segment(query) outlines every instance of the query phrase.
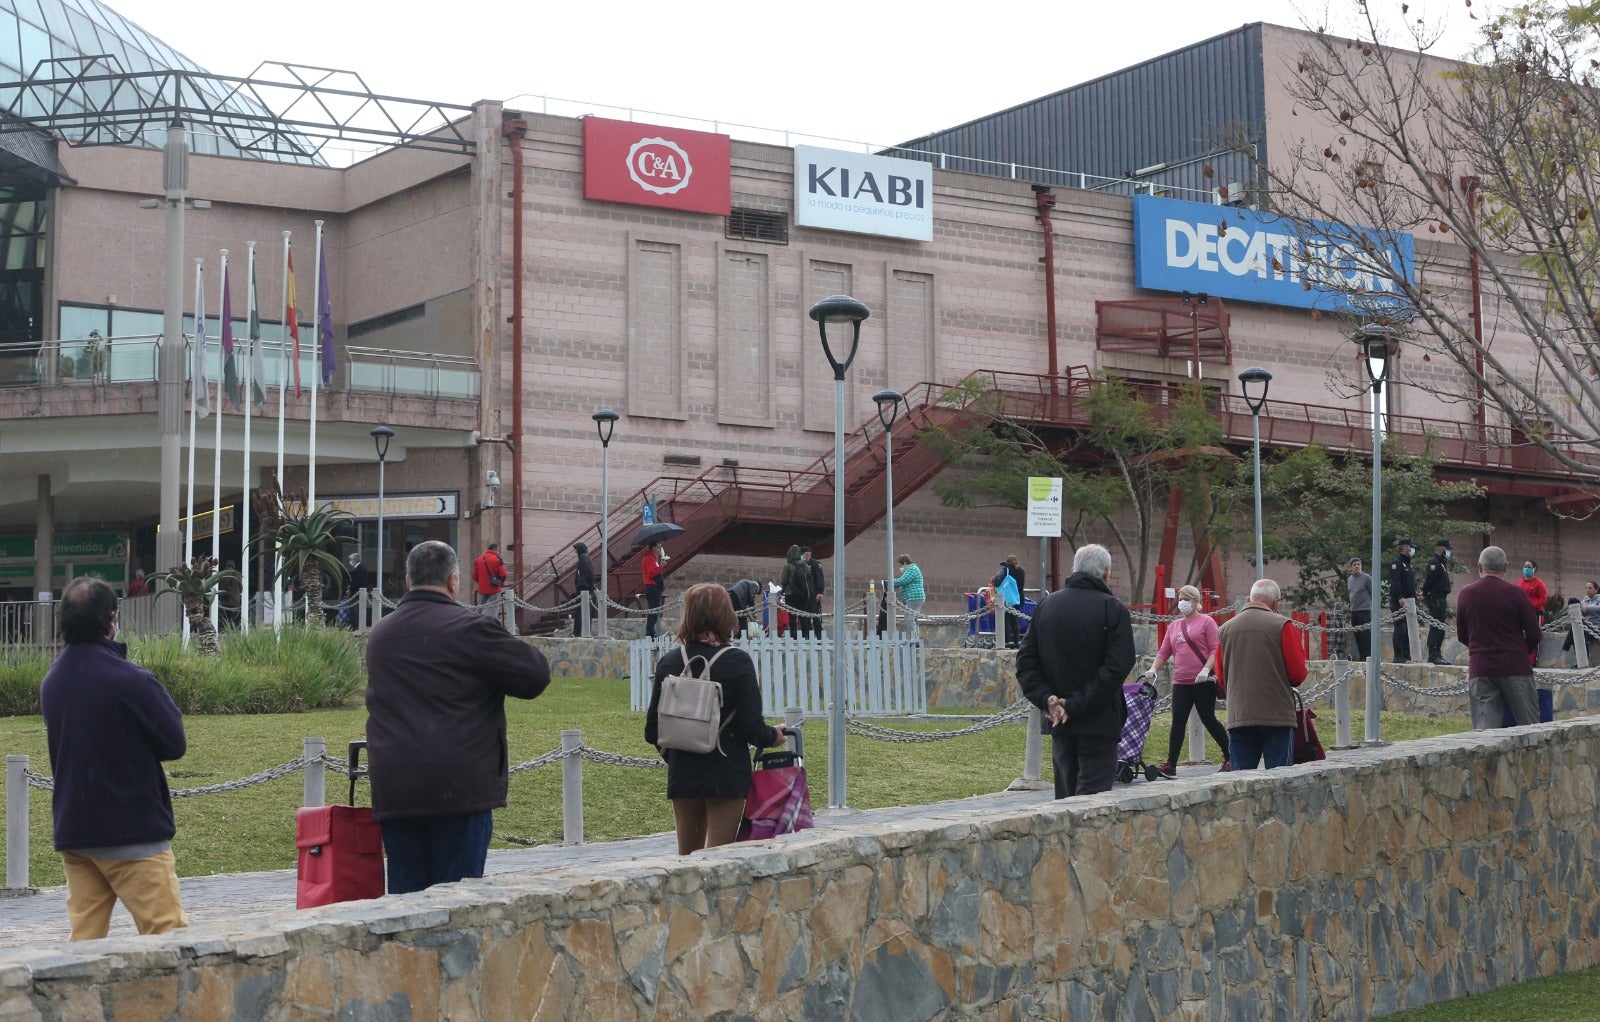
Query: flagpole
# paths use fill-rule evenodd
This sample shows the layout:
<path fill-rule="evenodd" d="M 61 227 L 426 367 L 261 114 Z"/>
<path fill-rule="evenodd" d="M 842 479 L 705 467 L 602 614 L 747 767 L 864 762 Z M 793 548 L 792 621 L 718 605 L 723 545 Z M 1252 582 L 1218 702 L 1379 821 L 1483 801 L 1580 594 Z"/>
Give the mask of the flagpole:
<path fill-rule="evenodd" d="M 286 370 L 289 345 L 289 323 L 283 322 L 280 343 L 280 356 L 278 362 L 279 408 L 278 413 L 276 479 L 281 495 L 284 484 L 285 422 L 287 374 Z M 273 556 L 273 577 L 274 635 L 280 634 L 283 611 L 283 587 L 281 559 L 281 544 L 275 544 Z M 291 232 L 286 230 L 282 232 L 283 246 L 282 279 L 280 314 L 287 311 L 288 289 L 288 274 Z"/>
<path fill-rule="evenodd" d="M 314 220 L 316 228 L 315 273 L 313 289 L 314 325 L 312 338 L 313 372 L 311 376 L 308 448 L 308 490 L 307 511 L 313 510 L 316 506 L 316 464 L 318 409 L 318 383 L 321 372 L 320 338 L 322 326 L 320 317 L 321 303 L 320 287 L 322 252 L 322 236 L 324 220 Z"/>
<path fill-rule="evenodd" d="M 195 361 L 198 355 L 200 333 L 203 327 L 203 280 L 202 259 L 195 258 L 195 327 L 191 335 L 190 354 L 190 395 L 187 517 L 184 526 L 184 566 L 187 570 L 193 563 L 193 537 L 195 506 L 195 489 L 198 389 L 201 385 L 199 374 L 195 372 Z M 183 647 L 187 650 L 190 637 L 190 628 L 187 613 L 182 613 L 182 635 Z"/>
<path fill-rule="evenodd" d="M 247 331 L 250 341 L 250 352 L 246 360 L 246 377 L 242 395 L 245 409 L 243 450 L 241 529 L 241 606 L 240 629 L 242 634 L 249 632 L 251 609 L 251 572 L 250 527 L 252 484 L 252 446 L 251 429 L 255 382 L 253 370 L 259 339 L 259 328 L 251 329 L 251 325 L 258 323 L 256 304 L 255 277 L 255 249 L 256 241 L 247 241 Z"/>
<path fill-rule="evenodd" d="M 221 514 L 222 455 L 222 423 L 224 403 L 224 383 L 226 376 L 226 366 L 221 364 L 217 382 L 215 410 L 212 549 L 211 556 L 216 567 L 221 569 L 220 548 Z M 219 292 L 219 311 L 226 307 L 227 263 L 228 249 L 221 249 L 220 255 Z M 220 630 L 220 603 L 217 592 L 213 592 L 210 609 L 210 617 L 214 628 Z"/>

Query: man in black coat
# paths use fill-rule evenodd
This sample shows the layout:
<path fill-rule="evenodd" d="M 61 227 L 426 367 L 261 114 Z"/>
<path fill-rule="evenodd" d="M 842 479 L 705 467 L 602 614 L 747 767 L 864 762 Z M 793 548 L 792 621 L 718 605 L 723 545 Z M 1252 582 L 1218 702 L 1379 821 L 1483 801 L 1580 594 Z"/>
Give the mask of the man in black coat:
<path fill-rule="evenodd" d="M 508 789 L 508 747 L 504 697 L 531 699 L 542 693 L 551 681 L 548 662 L 539 650 L 506 631 L 495 619 L 475 613 L 456 602 L 460 581 L 456 551 L 440 541 L 426 541 L 413 548 L 406 559 L 407 594 L 371 631 L 367 649 L 367 734 L 374 815 L 381 828 L 388 865 L 388 892 L 403 893 L 482 874 L 492 828 L 492 811 L 506 804 Z"/>
<path fill-rule="evenodd" d="M 1062 587 L 1037 606 L 1030 627 L 1023 637 L 1016 658 L 1017 679 L 1024 695 L 1044 712 L 1051 735 L 1056 798 L 1110 790 L 1115 776 L 1117 747 L 1126 715 L 1122 686 L 1135 664 L 1130 611 L 1107 588 L 1112 555 L 1102 545 L 1088 544 L 1075 551 L 1073 572 Z"/>
<path fill-rule="evenodd" d="M 117 597 L 109 586 L 97 578 L 78 578 L 64 589 L 59 615 L 64 648 L 41 682 L 40 697 L 54 782 L 52 793 L 54 845 L 63 858 L 72 941 L 105 938 L 116 901 L 122 900 L 142 935 L 187 926 L 170 842 L 176 829 L 164 762 L 182 758 L 187 748 L 181 712 L 153 674 L 126 659 L 126 646 L 114 640 Z"/>
<path fill-rule="evenodd" d="M 808 631 L 801 633 L 819 637 L 823 635 L 823 624 L 821 616 L 823 604 L 822 597 L 825 590 L 825 576 L 822 566 L 814 557 L 810 547 L 802 547 L 802 559 L 809 568 L 811 583 L 811 597 L 809 609 L 814 616 L 803 620 Z"/>
<path fill-rule="evenodd" d="M 581 594 L 589 592 L 593 604 L 596 590 L 596 573 L 585 542 L 575 542 L 574 549 L 577 555 L 577 565 L 575 571 L 575 595 L 579 601 L 572 610 L 573 624 L 573 635 L 577 637 L 584 636 L 588 630 L 581 598 Z"/>
<path fill-rule="evenodd" d="M 1417 597 L 1416 574 L 1412 562 L 1414 544 L 1408 539 L 1402 539 L 1398 545 L 1398 554 L 1389 566 L 1389 605 L 1392 612 L 1402 612 L 1406 604 Z M 1396 618 L 1393 634 L 1394 663 L 1410 663 L 1411 656 L 1409 628 L 1404 615 Z"/>
<path fill-rule="evenodd" d="M 1442 645 L 1446 635 L 1443 623 L 1448 613 L 1447 597 L 1453 589 L 1449 569 L 1449 561 L 1453 547 L 1448 539 L 1442 538 L 1436 541 L 1433 555 L 1428 562 L 1421 590 L 1429 616 L 1433 618 L 1436 623 L 1430 625 L 1427 640 L 1429 664 L 1444 665 L 1450 663 L 1442 657 Z"/>

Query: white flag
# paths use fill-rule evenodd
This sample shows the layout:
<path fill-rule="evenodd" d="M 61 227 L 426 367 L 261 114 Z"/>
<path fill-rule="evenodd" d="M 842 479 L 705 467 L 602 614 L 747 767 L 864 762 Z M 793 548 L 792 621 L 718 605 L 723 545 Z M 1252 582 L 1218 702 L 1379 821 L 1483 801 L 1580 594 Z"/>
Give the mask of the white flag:
<path fill-rule="evenodd" d="M 204 419 L 209 415 L 210 409 L 209 383 L 207 373 L 207 333 L 204 302 L 203 271 L 197 265 L 197 284 L 195 306 L 195 324 L 191 394 L 198 417 Z"/>

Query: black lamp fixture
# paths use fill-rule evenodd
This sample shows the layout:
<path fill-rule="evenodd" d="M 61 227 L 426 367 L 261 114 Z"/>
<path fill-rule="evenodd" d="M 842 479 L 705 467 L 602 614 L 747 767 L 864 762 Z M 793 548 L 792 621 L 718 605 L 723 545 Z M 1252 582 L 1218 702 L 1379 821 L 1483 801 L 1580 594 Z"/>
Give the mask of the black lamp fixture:
<path fill-rule="evenodd" d="M 809 309 L 809 316 L 818 323 L 825 355 L 833 369 L 836 381 L 844 380 L 846 372 L 856 356 L 859 343 L 861 323 L 871 314 L 866 305 L 853 297 L 841 295 L 833 295 L 820 300 Z M 853 327 L 848 355 L 842 361 L 835 356 L 828 334 L 828 323 L 849 323 Z"/>
<path fill-rule="evenodd" d="M 1253 415 L 1259 415 L 1266 401 L 1269 387 L 1273 377 L 1270 372 L 1260 367 L 1251 367 L 1238 374 L 1243 396 Z"/>
<path fill-rule="evenodd" d="M 1366 324 L 1352 334 L 1352 339 L 1360 349 L 1367 373 L 1375 389 L 1380 389 L 1387 378 L 1390 363 L 1397 353 L 1394 349 L 1394 330 L 1390 327 L 1374 324 Z"/>
<path fill-rule="evenodd" d="M 370 433 L 374 441 L 379 462 L 383 462 L 386 458 L 390 442 L 395 435 L 394 430 L 385 425 L 380 425 L 373 428 Z"/>
<path fill-rule="evenodd" d="M 592 413 L 591 417 L 595 422 L 598 436 L 603 447 L 608 448 L 616 423 L 620 417 L 618 413 L 608 408 L 602 408 Z"/>
<path fill-rule="evenodd" d="M 873 399 L 877 406 L 878 417 L 886 430 L 891 430 L 897 418 L 899 407 L 904 400 L 903 394 L 892 389 L 884 389 L 873 395 Z"/>

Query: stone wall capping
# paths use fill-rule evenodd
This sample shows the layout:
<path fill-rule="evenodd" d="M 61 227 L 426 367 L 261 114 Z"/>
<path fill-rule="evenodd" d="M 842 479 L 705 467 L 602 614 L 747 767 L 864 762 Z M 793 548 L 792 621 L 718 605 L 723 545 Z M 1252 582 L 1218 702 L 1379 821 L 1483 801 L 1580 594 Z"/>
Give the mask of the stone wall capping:
<path fill-rule="evenodd" d="M 72 953 L 48 949 L 26 950 L 18 954 L 11 960 L 28 969 L 34 981 L 85 979 L 93 981 L 103 981 L 111 974 L 111 959 L 96 953 L 96 948 L 88 948 L 86 953 Z M 111 939 L 84 944 L 111 944 Z"/>
<path fill-rule="evenodd" d="M 419 895 L 409 895 L 395 900 L 400 904 L 392 910 L 375 909 L 368 917 L 368 927 L 372 933 L 382 935 L 402 933 L 446 925 L 450 920 L 450 912 L 446 909 L 429 906 L 407 905 L 403 903 Z"/>
<path fill-rule="evenodd" d="M 288 940 L 281 932 L 266 932 L 246 933 L 232 932 L 222 936 L 191 940 L 180 945 L 183 950 L 196 959 L 217 956 L 222 956 L 244 960 L 272 958 L 289 953 L 292 949 Z M 220 924 L 213 924 L 208 930 L 221 929 Z"/>
<path fill-rule="evenodd" d="M 33 977 L 32 970 L 24 964 L 18 963 L 9 963 L 0 966 L 0 989 L 10 989 L 25 988 L 31 985 Z M 5 1018 L 5 1014 L 0 1014 L 0 1018 Z"/>

